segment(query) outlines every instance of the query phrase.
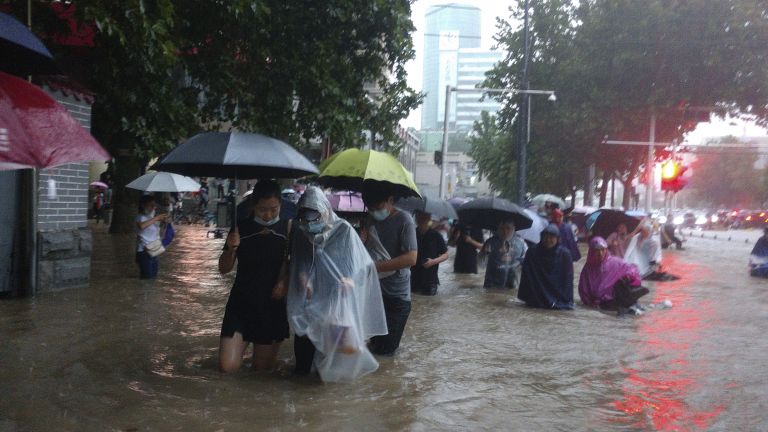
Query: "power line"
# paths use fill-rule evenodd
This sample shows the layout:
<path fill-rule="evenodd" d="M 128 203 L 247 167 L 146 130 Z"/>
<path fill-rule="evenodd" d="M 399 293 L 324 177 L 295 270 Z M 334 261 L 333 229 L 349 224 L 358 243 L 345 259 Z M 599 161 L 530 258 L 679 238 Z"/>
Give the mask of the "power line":
<path fill-rule="evenodd" d="M 442 10 L 447 9 L 452 9 L 475 10 L 479 10 L 481 9 L 473 6 L 452 3 L 450 4 L 442 5 L 434 7 L 425 14 L 425 17 L 429 16 Z"/>

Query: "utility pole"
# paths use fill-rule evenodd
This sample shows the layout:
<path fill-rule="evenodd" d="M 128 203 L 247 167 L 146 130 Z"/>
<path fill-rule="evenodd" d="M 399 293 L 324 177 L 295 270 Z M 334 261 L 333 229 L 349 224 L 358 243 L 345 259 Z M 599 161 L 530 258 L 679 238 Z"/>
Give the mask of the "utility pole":
<path fill-rule="evenodd" d="M 651 113 L 650 125 L 648 151 L 646 165 L 647 182 L 646 197 L 646 212 L 650 213 L 652 209 L 654 180 L 653 177 L 654 153 L 656 121 L 656 114 L 654 109 Z"/>
<path fill-rule="evenodd" d="M 516 200 L 519 205 L 524 205 L 526 189 L 527 147 L 529 136 L 528 126 L 529 118 L 528 112 L 530 100 L 530 95 L 527 93 L 522 93 L 521 104 L 518 112 L 519 118 L 517 158 L 517 195 Z M 530 88 L 530 84 L 528 76 L 529 50 L 529 0 L 525 0 L 524 5 L 524 52 L 522 84 L 522 90 L 527 92 Z"/>

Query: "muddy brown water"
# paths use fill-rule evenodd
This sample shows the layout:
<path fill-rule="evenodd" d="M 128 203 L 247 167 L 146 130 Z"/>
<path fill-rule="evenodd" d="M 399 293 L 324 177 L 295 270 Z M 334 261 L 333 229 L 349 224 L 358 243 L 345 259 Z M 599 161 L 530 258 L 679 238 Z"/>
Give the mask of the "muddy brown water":
<path fill-rule="evenodd" d="M 223 240 L 207 238 L 203 227 L 185 226 L 161 261 L 160 278 L 154 282 L 139 281 L 133 258 L 133 238 L 112 236 L 95 229 L 92 280 L 90 287 L 40 295 L 33 299 L 0 300 L 0 431 L 95 430 L 273 431 L 484 430 L 768 430 L 768 281 L 752 279 L 744 271 L 751 244 L 734 244 L 691 238 L 686 251 L 671 251 L 664 257 L 671 271 L 683 277 L 680 281 L 652 284 L 647 301 L 672 300 L 672 309 L 651 311 L 640 318 L 622 318 L 581 307 L 571 312 L 541 311 L 507 303 L 511 293 L 484 291 L 481 275 L 452 275 L 450 262 L 441 266 L 442 285 L 437 297 L 415 297 L 402 348 L 394 358 L 382 358 L 380 370 L 352 384 L 323 384 L 316 378 L 292 377 L 292 342 L 283 343 L 278 372 L 258 374 L 247 369 L 228 377 L 216 371 L 219 329 L 232 277 L 217 274 L 216 262 Z"/>

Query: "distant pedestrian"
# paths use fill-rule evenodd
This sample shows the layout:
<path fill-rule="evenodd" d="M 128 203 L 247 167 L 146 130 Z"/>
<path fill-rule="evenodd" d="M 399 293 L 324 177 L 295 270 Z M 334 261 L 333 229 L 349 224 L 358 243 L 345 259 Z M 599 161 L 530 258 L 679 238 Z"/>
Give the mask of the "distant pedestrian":
<path fill-rule="evenodd" d="M 376 354 L 385 355 L 393 355 L 399 346 L 411 309 L 410 268 L 416 264 L 418 254 L 417 250 L 416 229 L 413 219 L 408 213 L 401 211 L 394 206 L 394 195 L 382 190 L 373 188 L 363 191 L 363 199 L 371 216 L 370 226 L 375 230 L 382 245 L 391 258 L 387 260 L 377 261 L 375 265 L 378 273 L 395 272 L 380 280 L 389 334 L 382 336 L 376 336 L 371 339 L 371 351 Z"/>
<path fill-rule="evenodd" d="M 682 240 L 676 236 L 677 227 L 674 222 L 673 214 L 668 214 L 666 221 L 662 226 L 660 230 L 660 235 L 661 245 L 662 249 L 667 249 L 671 244 L 675 244 L 677 250 L 683 250 Z"/>
<path fill-rule="evenodd" d="M 525 242 L 515 231 L 515 225 L 511 219 L 500 222 L 494 235 L 485 242 L 480 254 L 487 259 L 484 288 L 517 288 L 520 281 L 522 264 L 528 248 Z"/>
<path fill-rule="evenodd" d="M 217 179 L 217 198 L 220 199 L 225 197 L 224 183 L 224 179 Z"/>
<path fill-rule="evenodd" d="M 160 237 L 161 228 L 160 223 L 167 221 L 167 214 L 156 214 L 157 203 L 153 195 L 143 195 L 140 200 L 139 209 L 139 213 L 136 218 L 137 245 L 136 254 L 136 261 L 140 267 L 140 279 L 152 279 L 156 278 L 159 269 L 158 256 L 162 251 L 162 245 Z"/>
<path fill-rule="evenodd" d="M 768 278 L 768 224 L 763 229 L 763 235 L 757 241 L 751 252 L 749 261 L 750 275 L 756 277 Z"/>
<path fill-rule="evenodd" d="M 477 260 L 478 256 L 478 250 L 482 248 L 484 239 L 483 232 L 481 228 L 459 223 L 453 226 L 448 245 L 456 247 L 456 251 L 454 259 L 454 273 L 467 274 L 478 274 Z"/>
<path fill-rule="evenodd" d="M 221 274 L 229 273 L 237 263 L 237 274 L 226 306 L 220 335 L 219 366 L 223 372 L 234 372 L 240 369 L 243 355 L 249 343 L 253 343 L 253 370 L 266 370 L 274 367 L 281 342 L 289 336 L 285 297 L 287 270 L 288 240 L 290 221 L 280 219 L 280 189 L 275 181 L 260 181 L 255 186 L 250 198 L 252 204 L 248 218 L 238 221 L 238 226 L 231 229 L 219 260 L 219 270 Z"/>
<path fill-rule="evenodd" d="M 425 295 L 435 295 L 440 284 L 438 274 L 439 264 L 447 260 L 448 256 L 447 246 L 442 236 L 435 230 L 431 228 L 431 213 L 416 211 L 416 233 L 418 248 L 418 253 L 416 265 L 411 268 L 411 288 L 412 292 Z"/>
<path fill-rule="evenodd" d="M 574 273 L 572 257 L 567 249 L 559 244 L 560 230 L 555 224 L 549 224 L 541 234 L 541 242 L 528 249 L 523 264 L 521 280 L 517 298 L 524 301 L 528 306 L 549 309 L 573 309 Z"/>
<path fill-rule="evenodd" d="M 557 226 L 560 233 L 559 241 L 560 245 L 569 251 L 574 262 L 579 261 L 581 257 L 581 254 L 579 249 L 570 224 L 564 222 L 563 217 L 563 212 L 557 208 L 551 209 L 551 222 Z"/>
<path fill-rule="evenodd" d="M 203 211 L 207 209 L 209 200 L 209 188 L 207 182 L 203 181 L 199 190 L 199 209 Z"/>

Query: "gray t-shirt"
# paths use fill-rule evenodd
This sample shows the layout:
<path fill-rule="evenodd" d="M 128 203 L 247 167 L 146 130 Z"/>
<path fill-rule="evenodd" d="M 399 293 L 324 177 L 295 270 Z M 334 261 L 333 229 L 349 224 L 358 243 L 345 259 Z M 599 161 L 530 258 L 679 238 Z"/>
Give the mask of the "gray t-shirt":
<path fill-rule="evenodd" d="M 403 211 L 399 211 L 391 215 L 383 221 L 371 221 L 375 227 L 382 244 L 389 254 L 391 258 L 395 258 L 407 252 L 413 251 L 417 251 L 416 226 L 412 217 L 407 213 Z M 410 268 L 406 267 L 395 272 L 395 274 L 380 280 L 383 295 L 399 298 L 403 300 L 410 300 L 411 296 L 410 279 Z"/>

